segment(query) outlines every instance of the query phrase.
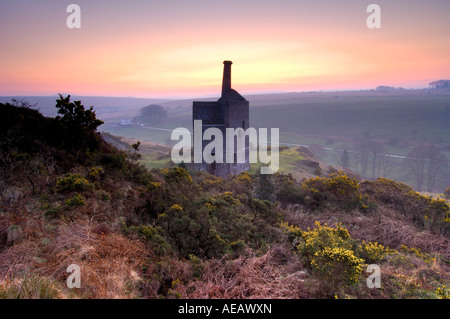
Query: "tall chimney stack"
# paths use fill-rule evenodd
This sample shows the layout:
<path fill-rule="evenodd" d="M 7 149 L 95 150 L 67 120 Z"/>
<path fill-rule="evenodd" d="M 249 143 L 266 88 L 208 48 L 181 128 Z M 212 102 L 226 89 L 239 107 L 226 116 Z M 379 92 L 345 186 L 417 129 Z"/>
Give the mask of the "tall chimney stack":
<path fill-rule="evenodd" d="M 223 81 L 222 88 L 222 97 L 226 92 L 227 90 L 231 89 L 231 66 L 232 62 L 230 61 L 224 61 Z"/>

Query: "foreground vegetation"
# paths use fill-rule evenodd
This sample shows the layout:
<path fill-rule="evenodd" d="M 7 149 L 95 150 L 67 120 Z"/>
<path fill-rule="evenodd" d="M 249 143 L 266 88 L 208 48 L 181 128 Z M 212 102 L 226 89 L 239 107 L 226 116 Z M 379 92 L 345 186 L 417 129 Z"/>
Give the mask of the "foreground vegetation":
<path fill-rule="evenodd" d="M 131 151 L 122 151 L 107 143 L 96 131 L 98 122 L 92 109 L 86 114 L 83 106 L 61 96 L 57 103 L 62 111 L 73 116 L 46 118 L 26 106 L 0 105 L 1 130 L 0 239 L 0 297 L 9 298 L 448 298 L 450 255 L 449 246 L 450 224 L 449 207 L 445 200 L 420 195 L 407 185 L 390 180 L 362 181 L 330 168 L 317 177 L 300 180 L 289 174 L 262 175 L 245 173 L 224 179 L 180 167 L 147 169 L 137 162 L 138 145 Z M 81 288 L 68 289 L 66 267 L 76 263 L 81 269 Z M 368 288 L 368 264 L 377 264 L 381 270 L 381 288 Z"/>

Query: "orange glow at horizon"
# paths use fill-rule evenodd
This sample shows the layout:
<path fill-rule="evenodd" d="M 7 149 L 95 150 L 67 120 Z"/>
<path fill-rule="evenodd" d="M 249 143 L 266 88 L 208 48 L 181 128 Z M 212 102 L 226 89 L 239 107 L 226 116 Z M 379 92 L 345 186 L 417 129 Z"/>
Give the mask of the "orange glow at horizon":
<path fill-rule="evenodd" d="M 157 97 L 197 96 L 220 93 L 223 60 L 233 60 L 232 86 L 241 92 L 274 91 L 298 91 L 328 89 L 358 89 L 386 85 L 412 87 L 425 87 L 430 81 L 450 77 L 450 44 L 448 40 L 449 22 L 441 21 L 421 28 L 412 26 L 417 22 L 395 18 L 394 5 L 382 0 L 380 5 L 387 11 L 392 8 L 380 30 L 369 30 L 365 25 L 366 12 L 362 11 L 360 17 L 354 17 L 355 7 L 348 7 L 349 13 L 344 12 L 342 25 L 336 24 L 335 19 L 311 26 L 312 17 L 302 24 L 291 12 L 278 10 L 287 16 L 284 22 L 282 15 L 275 18 L 277 23 L 269 25 L 261 16 L 245 19 L 251 7 L 232 23 L 225 26 L 207 17 L 207 24 L 183 16 L 174 9 L 165 8 L 168 17 L 180 15 L 180 22 L 174 19 L 172 24 L 165 22 L 142 19 L 151 26 L 141 28 L 136 21 L 139 17 L 125 18 L 121 27 L 97 25 L 95 11 L 88 12 L 88 5 L 80 2 L 81 7 L 86 9 L 85 23 L 80 30 L 69 30 L 63 26 L 55 29 L 52 24 L 59 25 L 61 19 L 50 20 L 29 36 L 33 25 L 16 25 L 10 31 L 17 37 L 0 30 L 0 39 L 4 44 L 0 50 L 0 95 L 45 95 L 66 92 L 79 95 L 95 95 Z M 112 9 L 118 18 L 122 7 L 118 5 Z M 136 14 L 132 8 L 127 8 L 127 14 Z M 416 9 L 409 14 L 417 15 L 420 8 Z M 437 20 L 430 15 L 427 21 Z M 103 16 L 100 21 L 109 21 Z"/>

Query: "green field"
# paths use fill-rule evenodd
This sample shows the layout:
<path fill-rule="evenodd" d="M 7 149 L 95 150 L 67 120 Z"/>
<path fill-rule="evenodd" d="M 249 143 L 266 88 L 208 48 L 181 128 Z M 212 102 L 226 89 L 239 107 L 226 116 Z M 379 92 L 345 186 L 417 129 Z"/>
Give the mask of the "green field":
<path fill-rule="evenodd" d="M 450 143 L 450 97 L 446 96 L 394 96 L 380 97 L 336 97 L 318 98 L 314 100 L 294 100 L 273 102 L 252 108 L 251 120 L 254 125 L 261 127 L 279 127 L 286 142 L 293 142 L 304 141 L 319 139 L 343 143 L 350 143 L 356 140 L 369 138 L 387 141 L 396 139 L 400 142 L 405 143 L 424 142 L 429 143 L 446 144 Z"/>
<path fill-rule="evenodd" d="M 282 135 L 281 142 L 292 143 L 321 143 L 326 146 L 327 141 L 333 143 L 349 144 L 357 140 L 370 138 L 401 144 L 426 142 L 444 145 L 450 143 L 450 91 L 446 95 L 437 93 L 429 94 L 425 91 L 421 94 L 408 94 L 409 90 L 401 95 L 382 95 L 369 92 L 354 92 L 350 94 L 346 92 L 320 93 L 307 95 L 303 93 L 270 95 L 266 98 L 255 96 L 246 97 L 250 100 L 250 122 L 252 127 L 279 127 Z M 112 123 L 117 122 L 118 118 L 106 121 L 105 128 L 114 133 L 124 132 L 124 136 L 137 135 L 134 137 L 150 139 L 167 144 L 170 139 L 170 132 L 126 126 L 112 127 Z M 171 130 L 177 127 L 185 127 L 191 129 L 192 114 L 190 101 L 184 101 L 181 110 L 177 112 L 170 112 L 167 120 L 154 126 Z"/>

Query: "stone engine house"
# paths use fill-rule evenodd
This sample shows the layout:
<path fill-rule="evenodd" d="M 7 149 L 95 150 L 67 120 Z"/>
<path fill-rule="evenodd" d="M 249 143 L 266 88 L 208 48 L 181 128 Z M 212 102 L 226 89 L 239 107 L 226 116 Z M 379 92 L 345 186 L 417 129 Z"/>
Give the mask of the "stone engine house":
<path fill-rule="evenodd" d="M 206 163 L 203 158 L 202 163 L 195 164 L 195 168 L 200 171 L 208 172 L 219 177 L 225 177 L 229 175 L 235 175 L 244 171 L 248 171 L 250 167 L 249 158 L 249 142 L 248 137 L 245 137 L 245 161 L 242 163 L 238 163 L 237 156 L 238 149 L 237 148 L 236 137 L 234 137 L 234 159 L 233 163 L 226 163 L 227 153 L 227 143 L 233 143 L 233 141 L 227 141 L 226 136 L 226 128 L 243 128 L 245 131 L 249 126 L 249 102 L 236 91 L 231 88 L 231 61 L 224 61 L 222 89 L 221 97 L 215 102 L 193 101 L 193 121 L 198 120 L 202 120 L 202 137 L 205 130 L 211 127 L 217 128 L 221 130 L 223 137 L 223 161 L 218 161 L 218 154 L 211 154 L 217 157 L 212 164 Z M 202 154 L 205 147 L 210 141 L 202 139 Z"/>

